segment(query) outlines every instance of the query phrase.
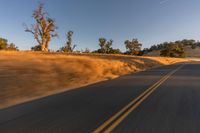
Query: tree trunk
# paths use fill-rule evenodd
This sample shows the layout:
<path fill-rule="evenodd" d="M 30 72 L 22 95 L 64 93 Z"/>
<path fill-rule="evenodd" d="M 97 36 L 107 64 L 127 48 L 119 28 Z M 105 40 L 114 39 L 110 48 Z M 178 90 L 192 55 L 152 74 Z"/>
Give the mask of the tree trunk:
<path fill-rule="evenodd" d="M 43 52 L 47 52 L 48 50 L 49 49 L 45 47 L 45 44 L 43 44 L 41 45 L 41 49 Z"/>

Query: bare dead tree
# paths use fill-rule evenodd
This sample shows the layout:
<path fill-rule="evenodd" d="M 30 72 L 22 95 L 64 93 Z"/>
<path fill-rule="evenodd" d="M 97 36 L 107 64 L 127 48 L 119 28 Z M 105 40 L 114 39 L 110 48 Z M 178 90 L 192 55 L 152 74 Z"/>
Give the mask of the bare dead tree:
<path fill-rule="evenodd" d="M 44 4 L 40 3 L 38 7 L 33 13 L 33 15 L 32 15 L 35 20 L 35 24 L 33 24 L 29 27 L 25 25 L 25 32 L 29 32 L 29 33 L 33 34 L 34 38 L 37 42 L 42 51 L 48 51 L 49 44 L 52 38 L 57 36 L 59 35 L 55 32 L 57 28 L 55 22 L 56 21 L 51 18 L 50 18 L 47 12 L 44 12 Z"/>

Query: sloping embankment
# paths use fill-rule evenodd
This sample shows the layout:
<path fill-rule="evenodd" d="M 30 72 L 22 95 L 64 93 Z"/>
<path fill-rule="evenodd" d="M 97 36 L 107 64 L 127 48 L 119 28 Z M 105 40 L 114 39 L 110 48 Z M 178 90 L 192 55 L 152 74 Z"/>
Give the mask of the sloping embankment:
<path fill-rule="evenodd" d="M 164 65 L 172 64 L 177 62 L 186 61 L 183 59 L 168 58 L 154 57 L 140 57 L 113 55 L 76 55 L 54 54 L 33 53 L 21 52 L 0 52 L 0 108 L 6 107 L 27 101 L 53 94 L 65 91 L 70 89 L 75 88 L 86 85 L 103 80 L 112 79 L 125 74 L 132 73 L 148 69 L 159 66 Z"/>

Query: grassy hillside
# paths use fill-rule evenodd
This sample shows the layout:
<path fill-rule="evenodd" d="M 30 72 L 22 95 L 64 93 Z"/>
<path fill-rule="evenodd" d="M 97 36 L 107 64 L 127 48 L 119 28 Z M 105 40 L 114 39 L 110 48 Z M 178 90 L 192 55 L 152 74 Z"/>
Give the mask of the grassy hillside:
<path fill-rule="evenodd" d="M 185 46 L 184 49 L 186 56 L 187 57 L 200 57 L 200 47 L 195 47 L 197 48 L 193 49 L 189 46 Z M 149 51 L 146 55 L 145 53 L 145 56 L 160 56 L 160 50 L 155 50 L 150 52 Z"/>
<path fill-rule="evenodd" d="M 186 53 L 186 56 L 189 57 L 200 57 L 200 47 L 195 47 L 197 48 L 193 49 L 190 47 L 185 47 L 184 49 Z"/>
<path fill-rule="evenodd" d="M 185 59 L 166 58 L 156 57 L 141 57 L 113 55 L 73 55 L 61 54 L 45 53 L 11 52 L 0 52 L 0 92 L 0 108 L 6 107 L 52 94 L 58 93 L 72 89 L 78 87 L 90 84 L 96 82 L 104 80 L 112 79 L 125 74 L 132 73 L 144 70 L 163 65 L 166 65 L 178 62 L 185 61 Z"/>

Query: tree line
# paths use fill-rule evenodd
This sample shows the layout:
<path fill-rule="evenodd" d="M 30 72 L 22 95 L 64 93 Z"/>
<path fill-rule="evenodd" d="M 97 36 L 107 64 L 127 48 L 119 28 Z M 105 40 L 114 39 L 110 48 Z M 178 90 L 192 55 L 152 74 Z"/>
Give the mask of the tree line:
<path fill-rule="evenodd" d="M 49 16 L 47 12 L 44 11 L 44 6 L 43 4 L 39 4 L 38 8 L 33 12 L 33 17 L 35 21 L 35 24 L 34 24 L 29 27 L 25 25 L 25 31 L 31 33 L 34 37 L 34 38 L 38 43 L 39 44 L 31 48 L 34 51 L 41 51 L 48 52 L 49 50 L 49 44 L 52 38 L 57 37 L 58 37 L 58 34 L 56 32 L 57 27 L 55 21 Z M 93 51 L 93 53 L 97 53 L 114 54 L 118 54 L 122 53 L 119 49 L 115 49 L 112 47 L 113 43 L 113 41 L 112 39 L 108 40 L 104 38 L 99 38 L 99 43 L 100 49 Z M 140 53 L 142 44 L 136 39 L 131 40 L 133 41 L 126 40 L 125 43 L 125 44 L 127 51 L 127 53 L 135 55 L 137 55 Z M 72 42 L 72 37 L 74 33 L 73 31 L 70 31 L 66 33 L 66 41 L 65 46 L 60 48 L 61 49 L 56 52 L 66 52 L 70 53 L 74 51 L 74 50 L 77 45 L 74 45 Z M 89 49 L 86 49 L 85 52 L 89 52 Z"/>
<path fill-rule="evenodd" d="M 113 43 L 114 41 L 112 39 L 108 40 L 106 38 L 102 37 L 98 39 L 99 43 L 99 49 L 92 51 L 91 51 L 87 48 L 81 52 L 86 53 L 93 53 L 114 54 L 120 54 L 139 55 L 143 55 L 149 52 L 151 52 L 155 50 L 159 50 L 161 56 L 180 57 L 185 57 L 185 53 L 184 48 L 185 46 L 189 46 L 194 49 L 197 47 L 200 47 L 200 43 L 194 40 L 189 40 L 185 39 L 181 41 L 169 42 L 165 42 L 160 44 L 154 45 L 149 48 L 146 48 L 142 50 L 141 51 L 142 45 L 138 40 L 139 39 L 126 40 L 124 41 L 124 45 L 126 49 L 126 52 L 122 53 L 120 49 L 114 48 L 113 47 Z M 40 3 L 37 9 L 33 11 L 32 17 L 34 18 L 35 22 L 35 23 L 30 26 L 25 25 L 24 23 L 25 31 L 26 32 L 31 33 L 38 44 L 32 47 L 31 48 L 32 51 L 41 51 L 46 52 L 50 51 L 49 46 L 50 42 L 53 38 L 58 37 L 58 33 L 56 32 L 57 28 L 55 20 L 50 17 L 48 13 L 44 10 L 44 4 Z M 57 52 L 63 52 L 72 53 L 77 46 L 77 45 L 73 44 L 72 38 L 74 33 L 73 31 L 68 31 L 66 34 L 66 41 L 64 46 L 60 48 Z M 3 38 L 0 38 L 0 50 L 20 50 L 13 43 L 9 44 L 7 40 Z"/>
<path fill-rule="evenodd" d="M 46 52 L 50 51 L 49 49 L 49 45 L 51 40 L 56 37 L 58 37 L 58 33 L 56 32 L 57 28 L 55 20 L 51 18 L 47 12 L 45 11 L 44 10 L 44 4 L 40 3 L 37 9 L 33 11 L 32 17 L 34 18 L 35 22 L 35 23 L 30 26 L 28 26 L 25 24 L 24 23 L 25 31 L 26 32 L 31 33 L 38 44 L 35 46 L 31 47 L 31 50 L 34 51 L 41 51 Z M 119 50 L 121 49 L 116 49 L 112 47 L 113 43 L 113 41 L 112 39 L 108 40 L 102 37 L 103 38 L 99 38 L 99 44 L 100 48 L 98 50 L 92 51 L 92 53 L 96 53 L 115 54 L 119 54 L 123 53 Z M 125 43 L 124 43 L 127 50 L 128 51 L 124 53 L 135 55 L 137 55 L 140 53 L 142 45 L 137 39 L 130 40 L 132 41 L 126 40 Z M 61 47 L 57 52 L 65 52 L 72 53 L 77 46 L 72 43 L 72 37 L 74 33 L 73 31 L 70 31 L 66 33 L 66 41 L 65 46 Z M 86 53 L 90 53 L 91 51 L 87 48 L 84 52 Z M 0 47 L 1 45 L 3 46 L 0 41 Z M 4 49 L 5 51 L 5 48 L 1 48 Z"/>
<path fill-rule="evenodd" d="M 185 49 L 183 48 L 188 47 L 190 47 L 192 49 L 197 49 L 195 48 L 200 47 L 200 42 L 192 39 L 185 39 L 181 40 L 173 42 L 166 42 L 151 46 L 150 48 L 145 48 L 143 51 L 143 53 L 146 53 L 154 51 L 160 51 L 160 56 L 178 57 L 186 57 L 185 53 Z"/>

